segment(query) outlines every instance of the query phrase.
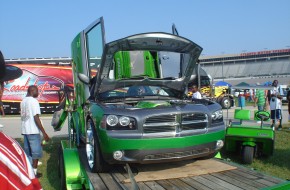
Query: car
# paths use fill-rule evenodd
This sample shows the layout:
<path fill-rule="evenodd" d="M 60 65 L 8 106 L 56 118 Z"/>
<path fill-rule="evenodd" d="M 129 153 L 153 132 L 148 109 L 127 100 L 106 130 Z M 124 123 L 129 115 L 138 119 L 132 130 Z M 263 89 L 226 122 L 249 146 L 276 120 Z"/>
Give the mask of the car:
<path fill-rule="evenodd" d="M 187 159 L 213 157 L 223 147 L 225 135 L 225 128 L 221 106 L 214 102 L 206 100 L 197 100 L 193 102 L 186 97 L 187 86 L 202 50 L 200 46 L 188 39 L 172 34 L 159 32 L 136 34 L 105 44 L 104 36 L 103 19 L 102 17 L 76 36 L 72 43 L 72 64 L 74 79 L 74 100 L 67 99 L 61 114 L 67 115 L 77 142 L 83 142 L 86 148 L 87 162 L 92 172 L 102 172 L 107 171 L 108 166 L 112 164 L 137 163 L 141 164 L 177 161 Z M 59 131 L 63 122 L 54 122 L 54 129 Z M 60 120 L 64 121 L 63 117 L 59 115 Z"/>
<path fill-rule="evenodd" d="M 287 92 L 289 91 L 289 87 L 286 85 L 279 85 L 278 87 L 278 91 L 279 93 L 282 97 L 282 103 L 288 103 L 287 96 Z"/>

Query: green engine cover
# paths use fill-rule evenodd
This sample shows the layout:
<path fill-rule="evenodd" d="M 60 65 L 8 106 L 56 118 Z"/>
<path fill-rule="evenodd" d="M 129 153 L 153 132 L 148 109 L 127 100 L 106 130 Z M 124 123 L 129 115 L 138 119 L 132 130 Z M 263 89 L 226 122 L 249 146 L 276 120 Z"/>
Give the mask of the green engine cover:
<path fill-rule="evenodd" d="M 148 101 L 141 101 L 143 102 L 138 102 L 138 104 L 134 107 L 141 108 L 154 108 L 160 106 L 170 106 L 172 105 L 168 102 L 164 101 L 156 101 L 152 102 Z"/>

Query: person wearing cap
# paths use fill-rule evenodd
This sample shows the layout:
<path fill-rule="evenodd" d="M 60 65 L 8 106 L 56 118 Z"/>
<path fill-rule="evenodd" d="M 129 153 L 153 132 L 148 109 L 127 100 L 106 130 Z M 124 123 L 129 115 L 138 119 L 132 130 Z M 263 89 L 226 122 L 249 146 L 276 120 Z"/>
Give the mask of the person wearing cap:
<path fill-rule="evenodd" d="M 42 188 L 39 182 L 34 173 L 33 169 L 25 152 L 18 143 L 18 142 L 4 134 L 2 131 L 3 125 L 0 124 L 0 189 L 22 189 L 41 190 Z M 18 78 L 22 75 L 22 70 L 16 67 L 12 66 L 6 66 L 2 52 L 0 50 L 0 83 Z"/>
<path fill-rule="evenodd" d="M 22 74 L 23 73 L 22 70 L 17 67 L 13 66 L 7 65 L 5 63 L 4 57 L 1 51 L 0 52 L 0 109 L 1 113 L 3 116 L 5 115 L 3 105 L 2 99 L 4 92 L 4 82 L 8 81 L 13 80 L 20 77 Z"/>

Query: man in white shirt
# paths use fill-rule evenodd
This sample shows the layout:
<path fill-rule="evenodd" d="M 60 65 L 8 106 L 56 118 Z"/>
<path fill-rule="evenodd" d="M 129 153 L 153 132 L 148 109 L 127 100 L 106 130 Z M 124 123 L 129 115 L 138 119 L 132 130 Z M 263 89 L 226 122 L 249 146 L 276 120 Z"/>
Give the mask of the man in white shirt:
<path fill-rule="evenodd" d="M 192 90 L 193 94 L 192 97 L 193 101 L 195 99 L 201 99 L 202 98 L 200 92 L 198 90 L 197 86 L 195 85 L 192 86 Z"/>
<path fill-rule="evenodd" d="M 278 80 L 274 80 L 272 84 L 272 86 L 275 88 L 272 90 L 268 91 L 268 97 L 271 113 L 272 125 L 273 127 L 275 123 L 278 127 L 275 127 L 279 130 L 280 129 L 282 129 L 282 98 L 279 93 L 278 90 Z M 276 119 L 276 123 L 275 121 Z"/>
<path fill-rule="evenodd" d="M 22 100 L 21 105 L 21 125 L 22 135 L 24 135 L 24 149 L 26 153 L 32 160 L 32 164 L 35 174 L 38 178 L 42 175 L 37 173 L 38 160 L 42 157 L 42 151 L 41 140 L 40 131 L 43 135 L 43 137 L 45 141 L 49 141 L 49 137 L 45 131 L 43 127 L 39 117 L 40 113 L 40 107 L 39 103 L 36 98 L 38 97 L 38 87 L 33 85 L 28 87 L 27 96 Z"/>

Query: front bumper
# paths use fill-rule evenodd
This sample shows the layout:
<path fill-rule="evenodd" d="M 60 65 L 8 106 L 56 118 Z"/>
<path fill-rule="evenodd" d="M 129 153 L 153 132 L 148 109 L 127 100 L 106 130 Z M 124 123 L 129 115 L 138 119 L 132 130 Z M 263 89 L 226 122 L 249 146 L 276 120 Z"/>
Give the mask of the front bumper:
<path fill-rule="evenodd" d="M 113 138 L 106 136 L 100 135 L 104 137 L 100 139 L 101 145 L 102 154 L 105 161 L 111 164 L 122 163 L 149 163 L 164 162 L 189 159 L 208 156 L 213 154 L 218 151 L 221 147 L 216 146 L 218 140 L 224 140 L 225 132 L 226 131 L 222 130 L 217 132 L 198 135 L 189 136 L 181 137 L 161 138 L 139 139 L 119 139 Z M 113 155 L 115 151 L 121 151 L 124 155 L 118 160 L 114 159 Z"/>

